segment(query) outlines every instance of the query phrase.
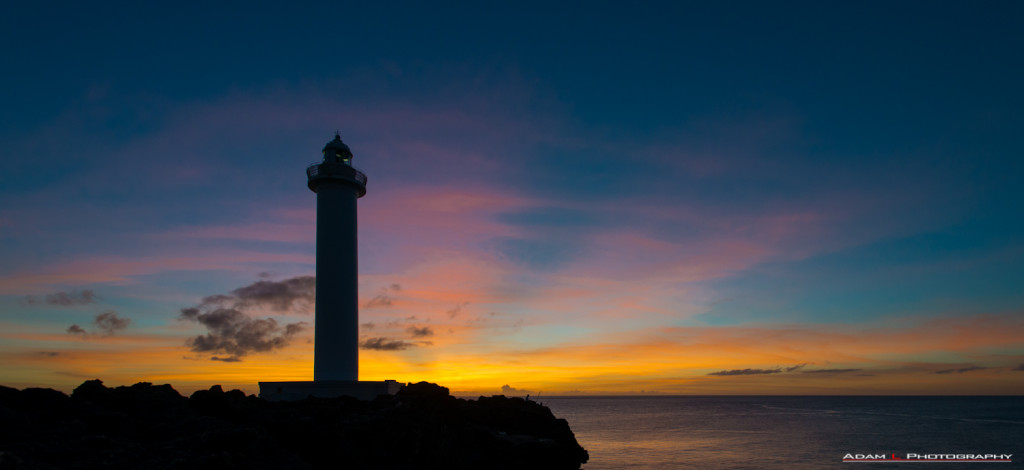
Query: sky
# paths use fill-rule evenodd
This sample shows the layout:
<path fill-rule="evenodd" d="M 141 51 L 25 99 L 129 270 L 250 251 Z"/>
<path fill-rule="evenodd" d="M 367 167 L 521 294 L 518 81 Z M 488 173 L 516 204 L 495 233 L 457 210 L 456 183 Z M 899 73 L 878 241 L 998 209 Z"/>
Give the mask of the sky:
<path fill-rule="evenodd" d="M 66 390 L 95 377 L 110 385 L 169 383 L 183 393 L 217 384 L 256 393 L 258 381 L 312 380 L 316 196 L 306 186 L 305 169 L 337 131 L 354 152 L 354 164 L 368 175 L 367 194 L 358 203 L 361 380 L 432 381 L 466 394 L 1021 394 L 1024 390 L 1024 123 L 1024 4 L 1017 2 L 487 2 L 251 3 L 189 2 L 24 2 L 4 5 L 0 25 L 0 303 L 0 385 Z"/>

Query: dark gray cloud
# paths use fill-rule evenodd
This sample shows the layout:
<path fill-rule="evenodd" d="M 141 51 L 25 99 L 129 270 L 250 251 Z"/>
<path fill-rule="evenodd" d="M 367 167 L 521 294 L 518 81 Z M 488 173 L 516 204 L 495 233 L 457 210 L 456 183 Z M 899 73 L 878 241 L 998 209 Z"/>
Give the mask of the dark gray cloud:
<path fill-rule="evenodd" d="M 1011 370 L 1018 371 L 1024 371 L 1024 364 L 1022 364 L 1013 369 Z"/>
<path fill-rule="evenodd" d="M 452 308 L 447 311 L 449 318 L 453 319 L 462 313 L 463 308 L 469 304 L 469 302 L 463 302 L 456 305 Z"/>
<path fill-rule="evenodd" d="M 229 357 L 216 357 L 210 359 L 228 362 L 239 362 L 240 358 L 252 352 L 267 352 L 282 348 L 289 344 L 291 337 L 305 329 L 305 322 L 290 323 L 282 327 L 274 318 L 252 318 L 236 308 L 221 308 L 210 311 L 203 311 L 199 308 L 186 308 L 181 310 L 181 318 L 199 323 L 207 328 L 208 334 L 197 336 L 186 341 L 186 345 L 195 353 L 227 353 Z"/>
<path fill-rule="evenodd" d="M 304 330 L 307 324 L 304 322 L 299 322 L 295 323 L 290 323 L 285 325 L 285 330 L 284 332 L 286 336 L 292 336 Z"/>
<path fill-rule="evenodd" d="M 363 323 L 360 325 L 362 329 L 367 330 L 373 330 L 376 326 L 376 324 L 372 322 L 366 322 L 368 323 Z"/>
<path fill-rule="evenodd" d="M 224 354 L 228 356 L 214 356 L 210 359 L 225 362 L 238 362 L 249 353 L 273 351 L 287 346 L 292 338 L 307 327 L 306 322 L 295 322 L 282 325 L 274 318 L 255 318 L 248 313 L 254 309 L 264 309 L 279 312 L 311 312 L 315 299 L 315 276 L 300 276 L 277 281 L 263 279 L 246 286 L 232 290 L 229 294 L 217 294 L 203 298 L 199 305 L 181 309 L 181 319 L 198 323 L 207 328 L 207 334 L 188 339 L 185 344 L 195 353 Z"/>
<path fill-rule="evenodd" d="M 417 328 L 416 326 L 411 326 L 407 328 L 407 330 L 413 338 L 429 337 L 434 335 L 434 332 L 431 327 L 425 326 L 421 328 Z"/>
<path fill-rule="evenodd" d="M 209 359 L 214 361 L 229 362 L 239 362 L 242 360 L 236 357 L 222 357 L 214 356 Z"/>
<path fill-rule="evenodd" d="M 828 369 L 810 370 L 802 371 L 802 373 L 807 374 L 814 374 L 837 373 L 844 373 L 857 372 L 863 370 L 856 368 L 849 369 Z"/>
<path fill-rule="evenodd" d="M 266 307 L 272 310 L 280 312 L 290 311 L 297 307 L 312 305 L 315 299 L 315 276 L 300 276 L 279 281 L 261 280 L 250 285 L 236 289 L 231 292 L 233 299 L 240 306 L 255 306 Z M 226 300 L 222 298 L 222 302 Z"/>
<path fill-rule="evenodd" d="M 806 366 L 807 364 L 798 365 L 784 368 L 780 367 L 773 369 L 742 369 L 726 370 L 709 373 L 710 376 L 728 376 L 751 375 L 757 375 L 776 374 L 786 372 L 792 372 L 800 369 Z"/>
<path fill-rule="evenodd" d="M 61 355 L 61 353 L 60 352 L 50 351 L 40 351 L 36 353 L 37 356 L 48 357 L 57 357 Z"/>
<path fill-rule="evenodd" d="M 26 296 L 23 301 L 28 304 L 37 304 L 44 303 L 48 305 L 61 306 L 68 306 L 92 304 L 96 302 L 97 298 L 93 290 L 84 290 L 83 291 L 61 292 L 46 295 L 41 298 L 36 296 Z"/>
<path fill-rule="evenodd" d="M 404 350 L 418 345 L 416 343 L 400 340 L 394 340 L 382 337 L 378 337 L 374 338 L 369 338 L 360 342 L 359 347 L 363 349 L 386 351 Z"/>
<path fill-rule="evenodd" d="M 392 292 L 400 292 L 402 288 L 400 284 L 394 283 L 389 286 L 381 289 L 382 292 L 364 304 L 363 308 L 368 309 L 388 307 L 392 306 L 393 302 L 393 297 L 389 294 Z"/>
<path fill-rule="evenodd" d="M 131 320 L 127 318 L 121 318 L 113 311 L 109 311 L 97 315 L 94 319 L 94 323 L 105 335 L 112 335 L 121 330 L 125 329 L 131 324 Z"/>
<path fill-rule="evenodd" d="M 112 310 L 95 315 L 93 323 L 102 336 L 110 336 L 128 327 L 132 323 L 131 319 L 119 317 L 116 312 Z M 93 334 L 77 324 L 74 324 L 67 328 L 66 332 L 72 334 L 76 334 L 84 336 L 90 336 Z"/>
<path fill-rule="evenodd" d="M 988 369 L 986 368 L 988 367 L 974 366 L 973 365 L 968 367 L 955 369 L 949 369 L 936 371 L 935 374 L 965 373 L 972 371 Z"/>

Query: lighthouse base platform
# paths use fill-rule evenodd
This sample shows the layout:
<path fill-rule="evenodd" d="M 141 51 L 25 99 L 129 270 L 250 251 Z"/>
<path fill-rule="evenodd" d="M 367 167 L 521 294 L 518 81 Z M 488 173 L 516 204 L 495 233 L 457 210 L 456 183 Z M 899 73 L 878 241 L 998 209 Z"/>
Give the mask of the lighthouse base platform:
<path fill-rule="evenodd" d="M 381 395 L 394 395 L 403 385 L 395 380 L 372 381 L 321 380 L 323 381 L 264 382 L 259 382 L 260 392 L 259 397 L 271 401 L 292 401 L 305 399 L 310 397 L 325 398 L 331 398 L 347 396 L 362 400 L 372 400 Z"/>

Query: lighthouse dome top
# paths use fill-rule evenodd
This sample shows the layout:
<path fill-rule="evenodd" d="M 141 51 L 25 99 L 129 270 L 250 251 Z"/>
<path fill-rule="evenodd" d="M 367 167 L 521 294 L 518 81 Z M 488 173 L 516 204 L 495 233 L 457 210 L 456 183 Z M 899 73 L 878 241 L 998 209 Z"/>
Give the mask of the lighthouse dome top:
<path fill-rule="evenodd" d="M 341 140 L 340 135 L 336 133 L 334 139 L 328 142 L 323 149 L 324 162 L 337 162 L 351 164 L 351 160 L 353 155 L 349 147 Z"/>

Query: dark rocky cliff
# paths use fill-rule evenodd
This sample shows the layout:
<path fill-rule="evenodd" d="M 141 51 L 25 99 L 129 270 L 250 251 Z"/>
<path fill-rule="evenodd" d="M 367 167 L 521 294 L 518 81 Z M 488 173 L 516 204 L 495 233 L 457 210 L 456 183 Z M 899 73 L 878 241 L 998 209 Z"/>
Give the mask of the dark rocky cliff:
<path fill-rule="evenodd" d="M 185 398 L 168 385 L 141 383 L 128 387 L 107 388 L 97 379 L 78 386 L 70 397 L 52 389 L 0 389 L 0 469 L 72 469 L 103 468 L 192 469 L 196 468 L 375 469 L 441 468 L 452 469 L 576 469 L 589 458 L 564 420 L 555 418 L 548 408 L 534 402 L 501 396 L 468 400 L 452 398 L 446 388 L 424 382 L 404 387 L 397 395 L 364 402 L 346 397 L 271 403 L 236 390 L 225 392 L 218 385 Z"/>

